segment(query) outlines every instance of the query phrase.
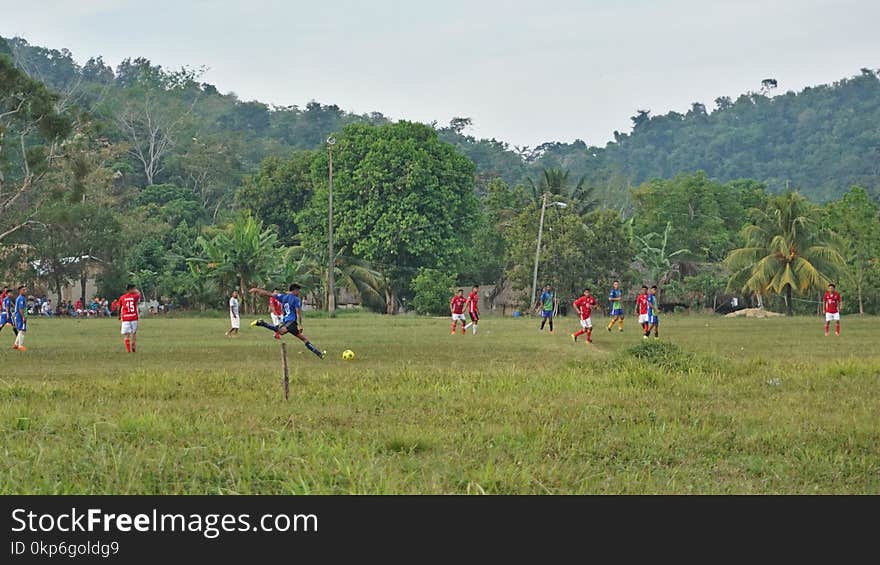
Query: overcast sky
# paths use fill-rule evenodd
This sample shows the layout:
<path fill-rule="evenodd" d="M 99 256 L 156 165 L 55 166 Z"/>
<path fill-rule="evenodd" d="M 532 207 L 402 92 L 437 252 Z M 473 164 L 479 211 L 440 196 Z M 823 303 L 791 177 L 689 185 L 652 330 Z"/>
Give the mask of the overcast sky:
<path fill-rule="evenodd" d="M 282 105 L 304 105 L 312 99 L 360 113 L 378 111 L 392 118 L 445 123 L 455 115 L 474 119 L 473 135 L 533 146 L 547 140 L 570 141 L 578 138 L 602 146 L 615 130 L 630 131 L 629 117 L 642 107 L 656 113 L 685 110 L 696 100 L 713 107 L 714 98 L 759 89 L 762 78 L 777 78 L 780 93 L 853 75 L 862 67 L 880 68 L 880 0 L 557 0 L 553 2 L 484 0 L 339 0 L 302 2 L 294 0 L 30 0 L 0 0 L 0 36 L 22 36 L 33 44 L 70 49 L 79 63 L 97 54 L 114 67 L 125 57 L 144 56 L 165 67 L 208 66 L 204 80 L 242 97 Z"/>

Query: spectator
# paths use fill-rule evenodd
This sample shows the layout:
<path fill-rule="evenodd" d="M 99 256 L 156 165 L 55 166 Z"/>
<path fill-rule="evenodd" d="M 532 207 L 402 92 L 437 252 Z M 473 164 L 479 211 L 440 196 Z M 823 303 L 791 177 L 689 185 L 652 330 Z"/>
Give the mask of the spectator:
<path fill-rule="evenodd" d="M 41 315 L 51 317 L 53 312 L 51 301 L 52 300 L 47 298 L 43 303 L 41 307 Z"/>
<path fill-rule="evenodd" d="M 101 310 L 102 316 L 109 317 L 111 316 L 108 300 L 105 297 L 101 302 Z"/>
<path fill-rule="evenodd" d="M 73 314 L 76 316 L 82 316 L 84 312 L 83 307 L 83 302 L 82 298 L 78 298 L 75 303 L 73 308 L 75 313 Z"/>
<path fill-rule="evenodd" d="M 118 300 L 114 299 L 110 305 L 110 314 L 111 316 L 115 316 L 117 315 L 118 307 Z"/>

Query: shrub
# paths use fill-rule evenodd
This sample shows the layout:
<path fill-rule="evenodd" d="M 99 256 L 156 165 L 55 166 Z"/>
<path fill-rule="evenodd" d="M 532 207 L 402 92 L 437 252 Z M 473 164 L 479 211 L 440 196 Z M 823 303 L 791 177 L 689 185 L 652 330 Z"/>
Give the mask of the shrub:
<path fill-rule="evenodd" d="M 433 269 L 421 268 L 411 282 L 411 289 L 413 293 L 412 305 L 416 312 L 423 314 L 438 315 L 449 314 L 449 302 L 457 278 L 455 274 L 449 274 Z"/>

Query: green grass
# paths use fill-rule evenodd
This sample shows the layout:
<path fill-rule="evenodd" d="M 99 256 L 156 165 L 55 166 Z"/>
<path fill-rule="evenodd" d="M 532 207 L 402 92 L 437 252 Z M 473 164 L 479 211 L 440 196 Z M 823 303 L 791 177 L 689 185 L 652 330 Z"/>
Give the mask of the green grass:
<path fill-rule="evenodd" d="M 556 336 L 537 333 L 535 320 L 485 318 L 478 336 L 450 336 L 447 320 L 359 314 L 332 320 L 306 318 L 306 333 L 330 355 L 322 362 L 289 337 L 292 398 L 282 401 L 280 349 L 268 331 L 243 326 L 240 338 L 224 338 L 225 319 L 143 319 L 137 354 L 124 354 L 116 320 L 32 320 L 24 354 L 9 349 L 13 336 L 7 327 L 0 335 L 0 493 L 880 493 L 880 365 L 875 318 L 845 317 L 842 338 L 824 338 L 818 318 L 771 319 L 665 316 L 660 343 L 645 345 L 631 319 L 623 335 L 597 328 L 593 347 L 570 343 L 575 319 L 559 320 Z M 339 354 L 348 347 L 358 353 L 355 362 L 342 361 Z"/>

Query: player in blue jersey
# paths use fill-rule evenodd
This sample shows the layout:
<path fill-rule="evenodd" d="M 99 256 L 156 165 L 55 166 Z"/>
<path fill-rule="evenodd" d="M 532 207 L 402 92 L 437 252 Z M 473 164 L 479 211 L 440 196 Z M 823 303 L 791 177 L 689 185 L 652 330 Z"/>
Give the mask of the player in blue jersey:
<path fill-rule="evenodd" d="M 622 292 L 620 289 L 620 282 L 616 279 L 613 283 L 613 287 L 609 293 L 610 311 L 611 320 L 607 327 L 608 332 L 611 332 L 616 321 L 619 327 L 619 332 L 623 332 L 624 316 L 624 309 L 622 303 Z"/>
<path fill-rule="evenodd" d="M 13 332 L 17 335 L 17 331 L 13 323 L 13 302 L 9 292 L 10 288 L 4 286 L 1 293 L 0 291 L 0 331 L 2 331 L 6 325 L 12 326 Z"/>
<path fill-rule="evenodd" d="M 550 334 L 554 334 L 554 328 L 553 317 L 558 305 L 557 299 L 551 285 L 547 284 L 544 288 L 542 293 L 534 305 L 535 311 L 540 310 L 541 316 L 541 323 L 539 331 L 543 331 L 545 326 L 549 321 L 549 330 Z"/>
<path fill-rule="evenodd" d="M 274 294 L 261 288 L 251 288 L 250 293 L 255 293 L 263 296 L 274 297 L 282 305 L 282 319 L 280 324 L 276 325 L 269 324 L 260 319 L 250 323 L 251 327 L 261 326 L 275 332 L 277 337 L 290 333 L 302 341 L 308 349 L 321 359 L 325 357 L 325 353 L 314 346 L 302 332 L 302 320 L 300 292 L 301 288 L 299 284 L 291 284 L 287 293 Z"/>
<path fill-rule="evenodd" d="M 15 300 L 14 307 L 13 321 L 17 334 L 12 348 L 23 352 L 26 351 L 23 341 L 27 328 L 27 298 L 26 293 L 27 291 L 25 285 L 18 287 L 18 295 Z"/>
<path fill-rule="evenodd" d="M 646 339 L 650 336 L 652 330 L 653 330 L 655 338 L 659 338 L 659 307 L 656 294 L 657 290 L 657 286 L 655 285 L 650 288 L 648 292 L 647 303 L 647 328 L 643 337 Z"/>

